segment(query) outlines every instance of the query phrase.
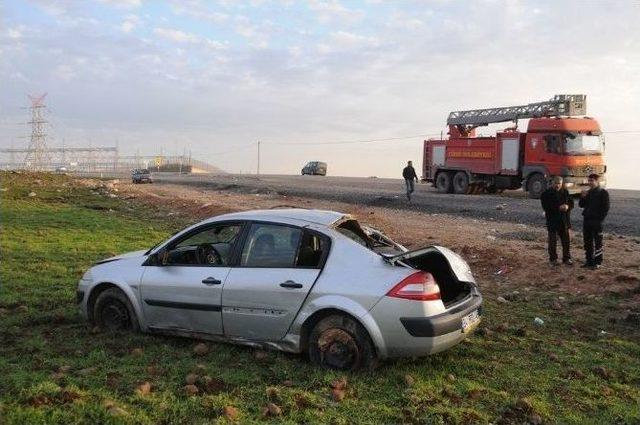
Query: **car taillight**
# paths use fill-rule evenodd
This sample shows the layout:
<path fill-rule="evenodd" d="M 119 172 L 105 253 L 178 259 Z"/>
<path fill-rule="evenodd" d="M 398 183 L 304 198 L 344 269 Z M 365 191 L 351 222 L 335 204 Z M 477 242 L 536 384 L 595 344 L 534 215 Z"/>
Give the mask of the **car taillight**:
<path fill-rule="evenodd" d="M 412 300 L 426 301 L 431 300 L 436 300 L 440 299 L 440 290 L 438 285 L 432 275 L 427 272 L 420 271 L 412 274 L 393 287 L 387 294 L 387 296 Z"/>

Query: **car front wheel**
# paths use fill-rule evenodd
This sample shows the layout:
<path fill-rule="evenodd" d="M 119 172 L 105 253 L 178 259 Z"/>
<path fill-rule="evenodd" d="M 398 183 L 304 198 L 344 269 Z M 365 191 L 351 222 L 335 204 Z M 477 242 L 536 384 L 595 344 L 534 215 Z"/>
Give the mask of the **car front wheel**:
<path fill-rule="evenodd" d="M 337 314 L 326 317 L 318 322 L 312 330 L 309 339 L 309 356 L 312 362 L 324 368 L 348 371 L 362 369 L 372 369 L 376 363 L 376 356 L 375 349 L 367 332 L 362 325 L 349 316 L 341 314 Z"/>
<path fill-rule="evenodd" d="M 130 330 L 135 331 L 139 331 L 139 326 L 135 312 L 127 296 L 119 288 L 109 288 L 100 293 L 97 298 L 94 307 L 94 319 L 96 324 L 100 327 L 106 330 L 111 331 Z"/>

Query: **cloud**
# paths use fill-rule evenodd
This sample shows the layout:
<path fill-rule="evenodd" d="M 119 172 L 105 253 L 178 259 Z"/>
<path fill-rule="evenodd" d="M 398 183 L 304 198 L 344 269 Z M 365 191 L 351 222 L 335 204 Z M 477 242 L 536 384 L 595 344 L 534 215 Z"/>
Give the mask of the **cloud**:
<path fill-rule="evenodd" d="M 210 3 L 203 3 L 198 0 L 182 0 L 175 3 L 171 4 L 171 9 L 174 14 L 181 16 L 187 16 L 201 21 L 210 22 L 216 24 L 222 24 L 228 22 L 230 18 L 230 14 L 210 9 Z"/>
<path fill-rule="evenodd" d="M 218 41 L 203 37 L 201 37 L 195 34 L 171 28 L 157 27 L 152 31 L 157 36 L 169 41 L 180 44 L 189 44 L 193 46 L 198 46 L 210 50 L 219 51 L 227 48 L 226 44 Z M 184 52 L 184 50 L 178 50 L 178 52 Z"/>
<path fill-rule="evenodd" d="M 134 29 L 140 24 L 140 18 L 136 15 L 132 14 L 128 14 L 125 18 L 123 22 L 121 23 L 120 28 L 123 32 L 128 33 L 129 33 Z"/>
<path fill-rule="evenodd" d="M 338 0 L 310 0 L 308 3 L 308 8 L 316 13 L 318 21 L 325 24 L 334 21 L 344 21 L 350 23 L 355 23 L 361 20 L 364 16 L 364 12 L 361 10 L 353 10 L 346 7 Z"/>
<path fill-rule="evenodd" d="M 110 6 L 120 9 L 132 9 L 139 8 L 142 4 L 142 0 L 98 0 L 101 2 Z"/>
<path fill-rule="evenodd" d="M 185 32 L 177 29 L 157 27 L 153 29 L 154 34 L 167 40 L 179 43 L 195 43 L 199 41 L 199 37 L 194 34 Z"/>
<path fill-rule="evenodd" d="M 236 15 L 234 18 L 234 31 L 239 35 L 245 38 L 250 46 L 259 49 L 266 49 L 269 45 L 269 38 L 273 30 L 273 23 L 267 20 L 263 20 L 258 24 L 254 24 L 249 17 L 242 15 Z"/>
<path fill-rule="evenodd" d="M 331 34 L 331 37 L 334 43 L 335 43 L 348 48 L 361 47 L 365 45 L 372 45 L 377 43 L 376 38 L 372 37 L 368 37 L 353 33 L 345 31 L 338 31 Z"/>
<path fill-rule="evenodd" d="M 75 71 L 71 66 L 62 64 L 64 65 L 58 65 L 53 71 L 54 76 L 55 76 L 66 82 L 70 81 L 76 77 L 76 73 Z"/>
<path fill-rule="evenodd" d="M 8 28 L 7 31 L 7 36 L 11 39 L 15 39 L 13 40 L 20 39 L 22 36 L 22 31 L 21 31 L 17 28 Z"/>
<path fill-rule="evenodd" d="M 374 47 L 378 45 L 378 40 L 374 37 L 369 37 L 346 31 L 338 31 L 330 34 L 329 38 L 327 42 L 319 43 L 317 47 L 319 52 L 325 54 L 356 49 L 360 49 Z"/>

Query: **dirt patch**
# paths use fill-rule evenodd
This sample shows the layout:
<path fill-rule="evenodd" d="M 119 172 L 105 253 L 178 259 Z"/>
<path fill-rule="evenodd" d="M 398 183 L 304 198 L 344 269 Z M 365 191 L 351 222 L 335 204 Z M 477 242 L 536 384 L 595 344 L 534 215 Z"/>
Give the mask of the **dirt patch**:
<path fill-rule="evenodd" d="M 401 200 L 390 199 L 381 206 L 354 205 L 339 202 L 281 195 L 272 192 L 251 194 L 167 184 L 137 185 L 121 182 L 100 182 L 84 178 L 80 184 L 92 187 L 104 186 L 106 190 L 118 189 L 117 196 L 140 207 L 163 209 L 166 215 L 177 215 L 196 222 L 209 217 L 236 211 L 289 207 L 336 210 L 354 215 L 361 221 L 384 232 L 410 249 L 431 245 L 446 246 L 461 254 L 470 264 L 482 287 L 498 291 L 510 291 L 517 288 L 536 287 L 575 294 L 600 295 L 613 292 L 623 294 L 633 292 L 640 281 L 640 251 L 630 238 L 605 237 L 605 267 L 596 271 L 579 268 L 583 255 L 581 235 L 574 232 L 571 245 L 572 253 L 576 263 L 573 267 L 548 265 L 546 249 L 546 230 L 538 226 L 531 226 L 526 223 L 512 223 L 409 211 L 392 207 Z"/>
<path fill-rule="evenodd" d="M 73 403 L 82 397 L 80 393 L 76 391 L 67 389 L 63 389 L 55 394 L 41 394 L 35 395 L 31 397 L 27 400 L 26 404 L 30 406 L 37 407 L 57 405 L 64 405 Z"/>

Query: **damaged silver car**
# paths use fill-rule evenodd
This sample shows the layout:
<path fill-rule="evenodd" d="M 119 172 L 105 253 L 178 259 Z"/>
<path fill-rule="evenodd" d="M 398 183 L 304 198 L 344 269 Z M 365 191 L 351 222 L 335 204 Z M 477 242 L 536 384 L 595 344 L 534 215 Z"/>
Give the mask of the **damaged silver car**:
<path fill-rule="evenodd" d="M 110 331 L 127 329 L 224 341 L 307 354 L 312 361 L 324 367 L 346 370 L 372 367 L 378 360 L 402 356 L 420 356 L 439 352 L 455 345 L 467 337 L 481 320 L 482 298 L 468 264 L 448 248 L 433 246 L 409 252 L 379 231 L 363 225 L 349 215 L 331 211 L 296 209 L 273 209 L 248 211 L 217 216 L 189 227 L 149 250 L 133 252 L 100 261 L 84 274 L 78 285 L 77 300 L 85 318 Z"/>

